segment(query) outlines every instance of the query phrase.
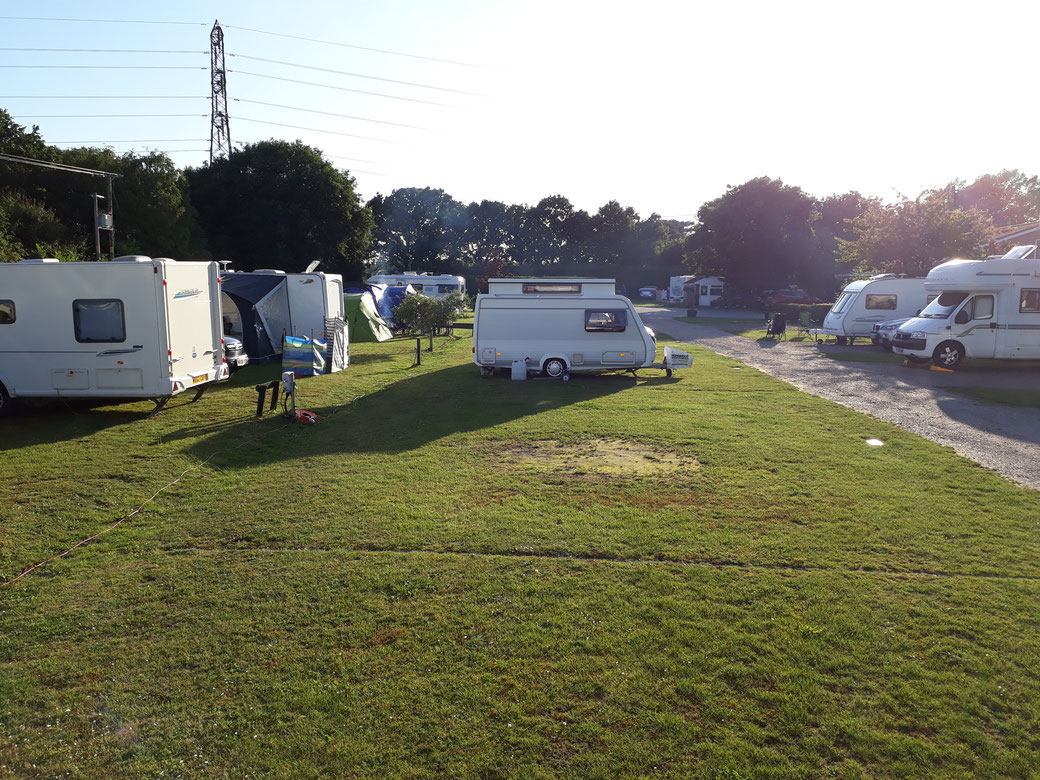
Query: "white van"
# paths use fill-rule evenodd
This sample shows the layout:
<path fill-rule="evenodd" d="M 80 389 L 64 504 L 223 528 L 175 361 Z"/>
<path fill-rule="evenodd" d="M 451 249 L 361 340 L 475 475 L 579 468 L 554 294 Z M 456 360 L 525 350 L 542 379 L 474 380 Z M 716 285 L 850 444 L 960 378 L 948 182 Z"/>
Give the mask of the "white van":
<path fill-rule="evenodd" d="M 951 260 L 932 269 L 926 279 L 926 290 L 938 295 L 921 313 L 898 329 L 892 340 L 893 351 L 923 363 L 929 359 L 942 368 L 954 368 L 965 358 L 1040 359 L 1040 263 L 1035 245 L 1014 248 L 1001 258 L 986 260 Z"/>
<path fill-rule="evenodd" d="M 0 263 L 0 414 L 12 408 L 12 399 L 23 397 L 54 398 L 157 398 L 157 412 L 169 398 L 190 388 L 197 391 L 195 401 L 209 384 L 229 377 L 223 353 L 217 263 L 207 262 L 182 262 L 129 255 L 106 262 L 59 262 L 53 259 Z"/>
<path fill-rule="evenodd" d="M 923 309 L 928 301 L 924 278 L 898 276 L 894 274 L 879 274 L 864 280 L 853 281 L 845 287 L 826 316 L 818 334 L 835 336 L 839 344 L 852 343 L 855 338 L 871 338 L 875 324 L 904 317 L 911 317 Z"/>
<path fill-rule="evenodd" d="M 452 292 L 466 293 L 465 277 L 450 275 L 431 275 L 425 272 L 405 272 L 400 274 L 378 274 L 367 279 L 369 284 L 382 284 L 392 287 L 406 287 L 410 284 L 415 291 L 429 297 L 443 297 Z"/>
<path fill-rule="evenodd" d="M 489 280 L 489 292 L 476 297 L 474 325 L 474 361 L 484 376 L 490 376 L 496 367 L 511 367 L 514 361 L 523 361 L 528 370 L 540 371 L 543 375 L 567 380 L 570 372 L 625 370 L 633 372 L 639 368 L 664 368 L 670 377 L 672 369 L 689 367 L 692 358 L 686 353 L 666 347 L 665 362 L 655 364 L 656 340 L 652 330 L 644 326 L 629 298 L 616 294 L 614 279 L 509 278 Z"/>

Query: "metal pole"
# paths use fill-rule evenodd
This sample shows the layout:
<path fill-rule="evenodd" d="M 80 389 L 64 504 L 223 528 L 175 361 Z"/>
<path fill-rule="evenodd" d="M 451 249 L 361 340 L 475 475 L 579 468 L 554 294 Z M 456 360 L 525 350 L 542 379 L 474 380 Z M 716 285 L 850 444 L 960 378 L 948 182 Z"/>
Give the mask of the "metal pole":
<path fill-rule="evenodd" d="M 110 241 L 109 244 L 109 258 L 114 260 L 115 254 L 115 238 L 114 215 L 113 176 L 109 176 L 107 180 L 108 213 L 110 217 L 111 224 L 109 228 Z"/>
<path fill-rule="evenodd" d="M 100 243 L 100 230 L 99 219 L 98 198 L 102 196 L 95 194 L 92 195 L 93 205 L 93 213 L 94 229 L 95 245 L 96 261 L 100 261 L 101 254 Z"/>

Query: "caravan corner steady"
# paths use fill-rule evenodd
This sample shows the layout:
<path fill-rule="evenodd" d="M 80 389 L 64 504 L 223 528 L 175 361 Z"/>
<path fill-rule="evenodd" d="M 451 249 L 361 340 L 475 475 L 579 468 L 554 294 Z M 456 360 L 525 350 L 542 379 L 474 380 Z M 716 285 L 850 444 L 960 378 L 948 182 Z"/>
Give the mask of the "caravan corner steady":
<path fill-rule="evenodd" d="M 953 369 L 965 358 L 1040 359 L 1040 263 L 1035 245 L 1015 247 L 1001 258 L 986 260 L 951 260 L 932 268 L 925 280 L 926 291 L 939 295 L 921 311 L 919 316 L 904 323 L 892 338 L 893 351 L 916 361 L 925 362 L 930 359 L 939 367 Z"/>
<path fill-rule="evenodd" d="M 490 376 L 496 368 L 510 367 L 516 361 L 523 361 L 528 370 L 540 371 L 545 376 L 567 380 L 570 372 L 583 372 L 619 370 L 635 373 L 638 368 L 662 368 L 670 376 L 673 369 L 690 367 L 692 359 L 689 354 L 667 347 L 663 363 L 655 363 L 656 339 L 652 331 L 644 326 L 630 300 L 615 293 L 614 279 L 507 278 L 489 280 L 489 293 L 477 295 L 474 313 L 474 361 L 483 376 Z"/>
<path fill-rule="evenodd" d="M 208 384 L 229 378 L 229 371 L 223 357 L 217 265 L 212 262 L 182 262 L 129 255 L 106 262 L 60 262 L 52 259 L 0 264 L 0 414 L 10 410 L 16 397 L 157 399 L 156 412 L 174 395 L 195 388 L 197 401 Z"/>

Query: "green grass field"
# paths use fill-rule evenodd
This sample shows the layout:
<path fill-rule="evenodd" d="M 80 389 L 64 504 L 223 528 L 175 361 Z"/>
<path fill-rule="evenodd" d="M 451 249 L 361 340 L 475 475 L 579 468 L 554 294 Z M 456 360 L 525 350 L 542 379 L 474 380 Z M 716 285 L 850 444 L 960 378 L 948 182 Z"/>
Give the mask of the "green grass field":
<path fill-rule="evenodd" d="M 250 368 L 194 406 L 178 398 L 155 419 L 145 417 L 151 404 L 33 409 L 0 426 L 0 574 L 5 581 L 142 508 L 115 529 L 0 590 L 0 775 L 85 777 L 548 776 L 805 777 L 1029 777 L 1039 763 L 1040 495 L 891 425 L 803 393 L 733 361 L 693 347 L 694 368 L 668 380 L 663 375 L 576 377 L 570 382 L 480 379 L 464 338 L 445 342 L 412 368 L 413 340 L 352 346 L 352 366 L 344 373 L 301 381 L 300 405 L 324 416 L 317 426 L 288 425 L 274 415 L 255 420 L 253 384 L 278 369 Z"/>

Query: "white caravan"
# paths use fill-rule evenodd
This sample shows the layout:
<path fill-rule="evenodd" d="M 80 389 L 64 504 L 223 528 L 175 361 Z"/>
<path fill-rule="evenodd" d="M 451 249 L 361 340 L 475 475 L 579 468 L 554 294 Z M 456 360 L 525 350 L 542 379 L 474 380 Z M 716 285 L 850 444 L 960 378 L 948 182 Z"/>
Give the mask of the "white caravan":
<path fill-rule="evenodd" d="M 158 411 L 170 397 L 189 389 L 197 390 L 195 401 L 210 383 L 228 378 L 229 372 L 223 356 L 217 263 L 208 262 L 182 262 L 131 255 L 108 262 L 59 262 L 53 259 L 0 263 L 0 413 L 11 409 L 13 398 L 156 398 Z"/>
<path fill-rule="evenodd" d="M 954 368 L 965 358 L 1040 359 L 1040 262 L 1036 246 L 1016 247 L 1001 258 L 988 260 L 951 260 L 930 270 L 925 283 L 926 289 L 937 296 L 920 314 L 899 328 L 892 340 L 893 350 L 916 361 L 925 362 L 929 359 L 942 368 Z"/>
<path fill-rule="evenodd" d="M 825 317 L 819 335 L 835 335 L 839 344 L 850 343 L 856 338 L 871 338 L 875 324 L 903 317 L 911 317 L 923 309 L 929 300 L 924 278 L 898 276 L 894 274 L 879 274 L 864 280 L 853 281 L 845 287 Z"/>
<path fill-rule="evenodd" d="M 669 278 L 668 300 L 672 302 L 682 302 L 685 298 L 685 292 L 684 285 L 697 279 L 697 275 L 682 275 Z"/>
<path fill-rule="evenodd" d="M 251 272 L 226 272 L 221 275 L 222 287 L 221 304 L 225 333 L 242 340 L 250 357 L 260 360 L 268 360 L 280 355 L 284 335 L 323 339 L 328 343 L 327 367 L 330 372 L 342 370 L 349 363 L 342 276 L 320 272 L 302 273 L 287 273 L 280 270 L 263 269 Z"/>
<path fill-rule="evenodd" d="M 640 368 L 664 368 L 670 377 L 672 368 L 689 368 L 691 357 L 686 353 L 667 347 L 664 363 L 655 363 L 656 339 L 652 330 L 644 326 L 629 298 L 616 294 L 614 279 L 507 278 L 489 280 L 489 293 L 477 295 L 474 322 L 474 361 L 484 376 L 490 376 L 496 368 L 507 368 L 522 361 L 521 369 L 540 371 L 543 375 L 567 380 L 570 372 L 625 370 L 633 372 Z"/>
<path fill-rule="evenodd" d="M 405 272 L 400 274 L 377 274 L 367 280 L 369 284 L 382 284 L 391 287 L 406 287 L 410 284 L 415 291 L 429 297 L 443 297 L 452 292 L 466 293 L 465 277 L 450 275 L 431 275 L 425 272 Z"/>

